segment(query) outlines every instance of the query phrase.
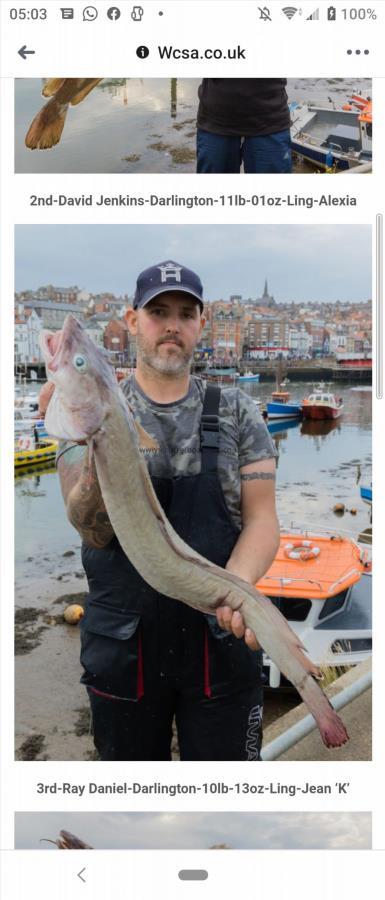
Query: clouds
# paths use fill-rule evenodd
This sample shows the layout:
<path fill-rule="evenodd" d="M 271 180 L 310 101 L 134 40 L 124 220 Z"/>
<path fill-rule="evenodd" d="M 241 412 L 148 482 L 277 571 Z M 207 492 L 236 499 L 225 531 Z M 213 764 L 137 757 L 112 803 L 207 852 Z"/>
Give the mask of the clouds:
<path fill-rule="evenodd" d="M 294 812 L 284 813 L 194 812 L 178 813 L 78 813 L 57 812 L 53 813 L 16 813 L 15 844 L 16 849 L 52 849 L 53 845 L 39 842 L 42 837 L 57 838 L 61 829 L 68 830 L 96 849 L 207 849 L 217 844 L 225 844 L 234 849 L 309 849 L 348 850 L 371 849 L 371 814 L 366 812 L 352 813 L 329 813 L 325 812 L 303 813 Z"/>
<path fill-rule="evenodd" d="M 279 302 L 320 300 L 331 301 L 339 300 L 362 301 L 371 297 L 371 226 L 237 225 L 162 225 L 53 225 L 49 226 L 16 226 L 16 290 L 34 289 L 48 283 L 66 286 L 75 284 L 94 293 L 110 291 L 116 294 L 133 293 L 137 276 L 142 269 L 166 259 L 175 259 L 198 272 L 203 282 L 207 299 L 228 299 L 231 294 L 241 294 L 244 298 L 261 296 L 265 278 L 269 278 L 269 289 Z"/>

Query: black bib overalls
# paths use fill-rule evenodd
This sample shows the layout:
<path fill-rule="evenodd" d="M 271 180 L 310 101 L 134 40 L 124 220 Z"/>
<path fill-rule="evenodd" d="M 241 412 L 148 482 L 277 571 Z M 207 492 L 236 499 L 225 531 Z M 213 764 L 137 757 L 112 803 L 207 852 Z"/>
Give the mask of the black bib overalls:
<path fill-rule="evenodd" d="M 180 602 L 156 593 L 131 565 L 115 536 L 107 547 L 98 550 L 83 544 L 82 556 L 90 590 L 86 613 L 82 621 L 82 642 L 81 661 L 85 670 L 82 680 L 88 687 L 93 716 L 94 741 L 102 760 L 170 760 L 172 720 L 176 719 L 181 759 L 221 760 L 258 759 L 261 742 L 262 705 L 261 654 L 250 651 L 243 641 L 220 629 L 215 617 L 205 615 Z M 159 500 L 175 530 L 192 547 L 217 565 L 225 566 L 239 534 L 228 512 L 217 472 L 220 388 L 208 386 L 205 393 L 201 424 L 201 473 L 193 476 L 152 479 Z"/>

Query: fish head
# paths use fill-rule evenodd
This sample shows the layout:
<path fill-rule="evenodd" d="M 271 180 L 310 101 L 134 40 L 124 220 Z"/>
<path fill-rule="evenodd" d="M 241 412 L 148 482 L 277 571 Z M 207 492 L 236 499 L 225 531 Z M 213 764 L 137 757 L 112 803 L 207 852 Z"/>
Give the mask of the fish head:
<path fill-rule="evenodd" d="M 58 332 L 41 331 L 40 343 L 46 366 L 47 378 L 55 384 L 55 389 L 49 403 L 45 419 L 46 427 L 49 434 L 59 439 L 81 441 L 89 439 L 102 427 L 111 404 L 112 394 L 120 394 L 114 372 L 105 350 L 96 346 L 81 323 L 71 314 L 66 317 L 62 330 Z"/>

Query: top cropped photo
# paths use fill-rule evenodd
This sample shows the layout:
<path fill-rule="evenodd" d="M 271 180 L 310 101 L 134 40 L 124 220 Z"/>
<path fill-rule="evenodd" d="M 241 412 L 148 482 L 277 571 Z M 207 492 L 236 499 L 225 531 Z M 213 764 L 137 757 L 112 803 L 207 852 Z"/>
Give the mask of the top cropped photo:
<path fill-rule="evenodd" d="M 255 79 L 209 78 L 23 78 L 15 80 L 15 173 L 103 173 L 294 174 L 298 173 L 363 174 L 372 172 L 372 80 L 365 78 L 259 78 Z"/>

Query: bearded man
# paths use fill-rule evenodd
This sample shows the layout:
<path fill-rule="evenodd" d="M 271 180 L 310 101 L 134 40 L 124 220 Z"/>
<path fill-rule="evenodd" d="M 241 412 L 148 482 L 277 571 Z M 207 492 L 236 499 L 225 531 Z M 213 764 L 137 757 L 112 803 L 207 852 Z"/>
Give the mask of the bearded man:
<path fill-rule="evenodd" d="M 109 522 L 96 476 L 85 447 L 66 443 L 60 449 L 57 463 L 68 516 L 83 539 L 82 558 L 89 585 L 89 597 L 83 622 L 81 659 L 91 707 L 95 744 L 101 760 L 170 760 L 175 721 L 181 760 L 259 760 L 262 738 L 262 658 L 254 633 L 245 628 L 241 614 L 222 605 L 212 617 L 158 593 L 145 583 L 124 554 Z M 190 374 L 192 357 L 204 325 L 202 284 L 198 276 L 185 266 L 169 260 L 150 267 L 139 275 L 133 305 L 126 313 L 129 330 L 137 339 L 137 369 L 121 387 L 136 419 L 158 444 L 156 452 L 143 451 L 157 496 L 175 530 L 194 550 L 253 585 L 271 565 L 280 539 L 275 509 L 275 450 L 266 427 L 252 399 L 237 389 L 222 390 Z"/>

